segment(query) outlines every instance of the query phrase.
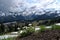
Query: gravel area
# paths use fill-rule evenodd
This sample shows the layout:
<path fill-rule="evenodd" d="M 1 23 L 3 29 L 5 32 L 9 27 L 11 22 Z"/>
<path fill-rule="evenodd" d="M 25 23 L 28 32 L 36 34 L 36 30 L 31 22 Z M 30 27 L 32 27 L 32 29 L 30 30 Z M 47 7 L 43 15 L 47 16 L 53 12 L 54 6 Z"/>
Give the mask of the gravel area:
<path fill-rule="evenodd" d="M 15 39 L 18 40 L 60 40 L 60 30 L 45 30 L 45 31 L 37 33 L 34 33 L 25 37 L 19 37 L 19 36 Z"/>

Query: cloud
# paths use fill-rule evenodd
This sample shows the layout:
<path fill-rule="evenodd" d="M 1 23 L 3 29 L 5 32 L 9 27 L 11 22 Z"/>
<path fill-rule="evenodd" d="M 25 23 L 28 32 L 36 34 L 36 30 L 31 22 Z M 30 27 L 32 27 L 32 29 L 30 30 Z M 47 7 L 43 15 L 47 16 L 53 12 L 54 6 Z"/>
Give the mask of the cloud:
<path fill-rule="evenodd" d="M 26 7 L 27 9 L 31 7 L 36 6 L 36 8 L 41 8 L 45 9 L 49 8 L 53 8 L 57 9 L 60 8 L 60 7 L 59 3 L 55 0 L 13 0 L 15 1 L 11 1 L 15 4 L 9 8 L 11 9 L 9 10 L 16 11 L 23 11 Z M 57 3 L 59 4 L 56 4 Z"/>
<path fill-rule="evenodd" d="M 26 9 L 26 10 L 30 10 L 30 8 L 35 6 L 36 11 L 38 9 L 46 9 L 53 8 L 58 10 L 60 7 L 60 3 L 56 0 L 0 0 L 0 10 L 4 12 L 12 11 L 13 12 L 18 12 L 22 11 Z M 28 12 L 28 14 L 29 14 L 29 13 Z"/>
<path fill-rule="evenodd" d="M 58 10 L 60 10 L 60 2 L 56 0 L 0 0 L 0 16 L 4 16 L 7 15 L 7 16 L 11 15 L 15 17 L 17 17 L 14 15 L 18 15 L 18 14 L 23 16 L 27 18 L 25 19 L 29 19 L 33 18 L 32 15 L 41 15 L 45 14 L 44 10 L 47 9 L 45 10 L 50 9 L 47 11 L 53 10 L 51 11 L 55 11 L 55 9 Z M 50 14 L 49 12 L 48 15 Z M 14 12 L 14 13 L 13 14 L 13 12 Z"/>
<path fill-rule="evenodd" d="M 12 0 L 0 0 L 0 10 L 4 11 L 4 12 L 9 10 L 9 9 L 12 5 Z"/>

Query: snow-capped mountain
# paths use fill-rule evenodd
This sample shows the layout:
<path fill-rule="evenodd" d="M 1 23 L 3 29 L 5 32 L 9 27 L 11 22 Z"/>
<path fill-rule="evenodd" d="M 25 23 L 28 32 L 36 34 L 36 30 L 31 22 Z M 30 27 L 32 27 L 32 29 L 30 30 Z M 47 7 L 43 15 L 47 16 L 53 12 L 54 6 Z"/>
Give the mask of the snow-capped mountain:
<path fill-rule="evenodd" d="M 30 10 L 25 10 L 21 12 L 8 12 L 9 14 L 8 16 L 7 14 L 2 12 L 2 14 L 0 10 L 0 21 L 3 22 L 16 21 L 29 20 L 41 20 L 45 19 L 43 20 L 50 19 L 55 19 L 56 17 L 59 18 L 60 16 L 60 10 L 50 9 L 52 10 L 48 9 L 44 10 L 38 9 L 28 9 Z M 25 13 L 26 13 L 26 14 L 25 15 Z"/>
<path fill-rule="evenodd" d="M 49 19 L 53 19 L 57 17 L 59 18 L 60 16 L 60 2 L 57 0 L 37 0 L 39 1 L 35 0 L 7 0 L 3 1 L 5 0 L 0 0 L 0 22 L 7 22 L 12 21 L 16 21 L 21 20 L 19 21 L 24 20 L 35 20 L 36 19 L 37 20 L 46 19 L 44 20 Z"/>

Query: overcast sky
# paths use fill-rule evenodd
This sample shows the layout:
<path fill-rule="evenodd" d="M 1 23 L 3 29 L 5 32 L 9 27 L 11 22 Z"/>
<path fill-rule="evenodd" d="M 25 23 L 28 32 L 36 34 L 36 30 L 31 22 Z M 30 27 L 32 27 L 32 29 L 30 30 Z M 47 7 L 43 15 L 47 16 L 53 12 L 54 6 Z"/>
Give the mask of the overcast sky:
<path fill-rule="evenodd" d="M 29 8 L 33 6 L 37 6 L 35 7 L 40 8 L 46 9 L 47 8 L 52 8 L 59 9 L 60 7 L 60 0 L 0 0 L 0 10 L 1 10 L 5 12 L 9 10 L 10 11 L 20 11 L 24 9 L 25 8 Z"/>

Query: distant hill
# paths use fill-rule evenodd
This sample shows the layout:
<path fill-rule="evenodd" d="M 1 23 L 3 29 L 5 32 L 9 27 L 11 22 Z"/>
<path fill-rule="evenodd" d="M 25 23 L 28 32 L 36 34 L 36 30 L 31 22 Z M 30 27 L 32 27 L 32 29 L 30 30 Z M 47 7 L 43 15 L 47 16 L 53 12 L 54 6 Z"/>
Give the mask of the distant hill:
<path fill-rule="evenodd" d="M 8 14 L 4 15 L 2 15 L 4 14 L 0 12 L 0 14 L 3 16 L 0 16 L 0 23 L 6 22 L 19 21 L 31 21 L 38 20 L 42 20 L 53 19 L 60 18 L 60 10 L 48 9 L 44 10 L 40 11 L 42 10 L 37 10 L 37 9 L 33 11 L 30 9 L 30 11 L 27 11 L 25 10 L 21 12 L 8 12 Z M 7 15 L 10 14 L 11 13 L 11 15 Z M 25 13 L 24 14 L 24 12 L 25 12 Z M 21 15 L 18 15 L 19 14 Z"/>

